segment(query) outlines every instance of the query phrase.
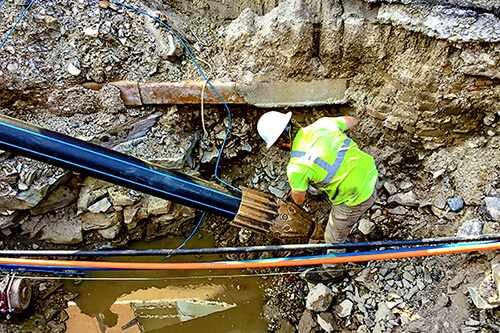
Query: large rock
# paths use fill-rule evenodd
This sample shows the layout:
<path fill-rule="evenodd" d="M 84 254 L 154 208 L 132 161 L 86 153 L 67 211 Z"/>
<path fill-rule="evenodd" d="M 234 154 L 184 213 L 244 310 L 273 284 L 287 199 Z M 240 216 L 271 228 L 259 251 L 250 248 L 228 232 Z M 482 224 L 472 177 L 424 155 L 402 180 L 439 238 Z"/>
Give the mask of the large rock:
<path fill-rule="evenodd" d="M 354 304 L 353 303 L 353 302 L 347 299 L 336 306 L 336 310 L 339 316 L 339 317 L 344 318 L 350 316 L 352 312 Z"/>
<path fill-rule="evenodd" d="M 311 289 L 309 293 L 306 298 L 306 308 L 312 311 L 318 312 L 322 312 L 327 310 L 330 306 L 334 296 L 334 294 L 328 287 L 321 283 L 319 283 Z"/>
<path fill-rule="evenodd" d="M 289 71 L 298 71 L 302 70 L 309 71 L 315 66 L 312 62 L 314 47 L 314 19 L 305 0 L 287 0 L 264 16 L 259 16 L 249 9 L 243 10 L 238 18 L 232 22 L 226 29 L 225 43 L 227 54 L 232 63 L 240 67 L 240 73 L 246 72 L 259 73 Z"/>
<path fill-rule="evenodd" d="M 86 230 L 105 229 L 117 224 L 119 224 L 122 220 L 123 216 L 121 211 L 115 211 L 108 213 L 92 213 L 88 212 L 81 214 L 81 218 L 83 225 L 83 229 Z"/>
<path fill-rule="evenodd" d="M 50 211 L 56 210 L 67 206 L 75 202 L 78 198 L 79 190 L 76 179 L 75 178 L 72 182 L 65 185 L 61 185 L 51 192 L 36 206 L 29 211 L 33 215 L 40 215 Z"/>
<path fill-rule="evenodd" d="M 410 192 L 402 193 L 398 193 L 388 198 L 388 203 L 396 203 L 400 205 L 407 206 L 415 207 L 418 206 L 418 201 L 413 192 L 414 191 L 408 191 Z"/>
<path fill-rule="evenodd" d="M 148 198 L 147 207 L 147 212 L 148 216 L 157 215 L 161 215 L 169 213 L 171 205 L 171 202 L 167 200 L 151 196 Z"/>
<path fill-rule="evenodd" d="M 107 239 L 114 239 L 119 233 L 121 228 L 121 224 L 116 224 L 104 229 L 100 229 L 96 231 L 104 238 Z"/>
<path fill-rule="evenodd" d="M 40 203 L 45 196 L 49 189 L 50 185 L 45 183 L 44 185 L 34 186 L 30 186 L 27 190 L 19 192 L 14 191 L 6 195 L 0 196 L 0 209 L 17 210 L 28 210 L 34 207 Z"/>
<path fill-rule="evenodd" d="M 62 209 L 53 214 L 49 213 L 44 215 L 36 216 L 31 218 L 21 225 L 24 233 L 29 233 L 32 238 L 39 235 L 40 239 L 51 243 L 62 244 L 75 244 L 81 242 L 83 239 L 82 224 L 79 216 L 77 216 L 73 208 L 69 207 Z"/>
<path fill-rule="evenodd" d="M 484 199 L 484 203 L 481 206 L 486 218 L 493 221 L 500 221 L 500 194 L 498 194 L 494 196 L 489 196 Z"/>
<path fill-rule="evenodd" d="M 108 192 L 110 200 L 113 206 L 129 206 L 134 204 L 135 202 L 135 198 L 132 198 L 130 194 L 130 190 L 124 188 L 119 186 L 115 186 L 108 188 Z"/>
<path fill-rule="evenodd" d="M 135 205 L 133 206 L 128 206 L 123 209 L 123 213 L 124 223 L 127 228 L 127 230 L 131 230 L 135 228 L 139 220 L 137 216 L 140 209 L 140 205 Z"/>
<path fill-rule="evenodd" d="M 301 318 L 298 325 L 298 332 L 301 333 L 307 333 L 314 332 L 317 327 L 318 327 L 318 323 L 315 321 L 313 313 L 309 310 L 305 310 L 301 317 Z"/>
<path fill-rule="evenodd" d="M 500 18 L 490 13 L 482 13 L 475 10 L 460 9 L 451 7 L 446 3 L 434 6 L 422 3 L 422 5 L 418 4 L 383 4 L 379 10 L 377 19 L 384 23 L 392 23 L 393 25 L 402 26 L 409 30 L 423 33 L 431 37 L 465 42 L 476 41 L 496 42 L 500 41 Z"/>
<path fill-rule="evenodd" d="M 91 177 L 87 177 L 84 181 L 81 188 L 77 204 L 79 210 L 83 211 L 87 211 L 88 207 L 107 196 L 108 194 L 107 188 L 114 186 L 111 183 L 104 181 Z"/>
<path fill-rule="evenodd" d="M 328 312 L 323 312 L 319 314 L 318 314 L 317 318 L 318 322 L 322 329 L 329 333 L 333 332 L 338 330 L 337 324 L 335 318 L 332 313 Z"/>
<path fill-rule="evenodd" d="M 483 224 L 479 219 L 472 219 L 464 222 L 460 228 L 458 230 L 456 234 L 457 237 L 470 237 L 479 236 L 482 234 Z"/>
<path fill-rule="evenodd" d="M 111 207 L 112 206 L 108 198 L 107 197 L 100 200 L 88 207 L 89 212 L 92 213 L 103 213 L 108 211 Z"/>
<path fill-rule="evenodd" d="M 186 229 L 186 221 L 191 220 L 195 217 L 195 213 L 194 209 L 174 203 L 173 202 L 167 214 L 159 215 L 155 215 L 151 216 L 150 221 L 147 225 L 146 232 L 146 238 L 148 239 L 169 234 L 184 234 Z"/>

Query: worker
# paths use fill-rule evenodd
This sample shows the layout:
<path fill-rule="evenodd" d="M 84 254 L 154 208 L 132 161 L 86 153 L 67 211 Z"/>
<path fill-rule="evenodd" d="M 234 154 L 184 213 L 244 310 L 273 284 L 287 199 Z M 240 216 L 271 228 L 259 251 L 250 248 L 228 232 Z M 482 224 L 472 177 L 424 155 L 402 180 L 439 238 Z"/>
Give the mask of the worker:
<path fill-rule="evenodd" d="M 300 205 L 305 201 L 307 190 L 310 185 L 325 192 L 332 204 L 331 210 L 324 237 L 326 243 L 341 243 L 346 241 L 350 231 L 362 215 L 374 204 L 377 194 L 376 189 L 378 174 L 373 157 L 361 151 L 356 143 L 346 135 L 358 124 L 357 119 L 351 116 L 331 117 L 323 117 L 307 127 L 301 128 L 297 121 L 292 121 L 292 112 L 282 113 L 275 111 L 271 111 L 262 115 L 258 121 L 257 128 L 259 134 L 265 142 L 268 149 L 272 146 L 291 152 L 290 160 L 287 167 L 287 174 L 291 189 L 291 197 L 296 204 Z M 336 253 L 341 251 L 328 251 Z"/>

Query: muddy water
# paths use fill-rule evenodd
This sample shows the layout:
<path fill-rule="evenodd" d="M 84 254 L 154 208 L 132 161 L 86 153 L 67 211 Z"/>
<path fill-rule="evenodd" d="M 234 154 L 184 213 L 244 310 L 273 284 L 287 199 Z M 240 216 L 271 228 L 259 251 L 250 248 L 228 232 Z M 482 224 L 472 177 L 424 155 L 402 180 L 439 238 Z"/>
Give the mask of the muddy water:
<path fill-rule="evenodd" d="M 267 325 L 261 314 L 263 305 L 263 291 L 268 283 L 260 277 L 227 277 L 241 274 L 240 270 L 216 270 L 210 271 L 110 272 L 92 273 L 91 278 L 112 278 L 124 280 L 113 280 L 84 281 L 77 283 L 70 281 L 65 281 L 65 288 L 79 294 L 67 311 L 70 317 L 67 321 L 67 332 L 85 333 L 102 332 L 235 332 L 265 332 Z M 141 242 L 131 245 L 131 249 L 174 248 L 181 243 L 184 239 L 166 238 L 149 242 Z M 213 247 L 213 240 L 208 233 L 198 233 L 184 246 L 192 248 Z M 201 261 L 220 260 L 225 258 L 218 255 L 196 256 L 169 258 L 164 261 Z M 116 261 L 161 261 L 163 257 L 137 257 L 135 258 L 107 258 Z M 146 280 L 125 280 L 127 278 L 143 278 Z"/>

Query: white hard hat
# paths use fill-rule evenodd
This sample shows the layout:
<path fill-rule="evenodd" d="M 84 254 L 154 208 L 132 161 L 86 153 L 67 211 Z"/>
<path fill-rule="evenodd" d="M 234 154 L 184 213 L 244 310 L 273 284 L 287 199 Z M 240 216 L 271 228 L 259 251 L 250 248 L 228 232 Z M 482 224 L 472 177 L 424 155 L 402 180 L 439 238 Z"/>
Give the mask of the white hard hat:
<path fill-rule="evenodd" d="M 257 130 L 262 139 L 266 142 L 266 148 L 270 148 L 278 139 L 283 132 L 290 121 L 293 112 L 289 112 L 285 114 L 275 111 L 269 111 L 261 116 L 257 124 Z"/>

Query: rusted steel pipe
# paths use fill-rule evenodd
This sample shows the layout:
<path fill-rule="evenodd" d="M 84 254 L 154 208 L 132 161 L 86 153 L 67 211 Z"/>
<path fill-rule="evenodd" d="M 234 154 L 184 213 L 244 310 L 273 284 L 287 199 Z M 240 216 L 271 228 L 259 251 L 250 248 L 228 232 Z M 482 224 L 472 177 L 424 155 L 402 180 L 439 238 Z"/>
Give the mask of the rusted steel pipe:
<path fill-rule="evenodd" d="M 348 79 L 324 79 L 322 80 L 300 81 L 281 81 L 244 83 L 213 81 L 212 85 L 227 104 L 245 104 L 260 107 L 299 107 L 321 105 L 344 104 L 346 100 L 345 92 L 348 86 Z M 119 88 L 125 105 L 186 104 L 201 104 L 203 91 L 203 102 L 207 104 L 223 104 L 223 102 L 211 87 L 202 81 L 167 82 L 159 83 L 140 83 L 124 81 L 110 83 Z"/>

